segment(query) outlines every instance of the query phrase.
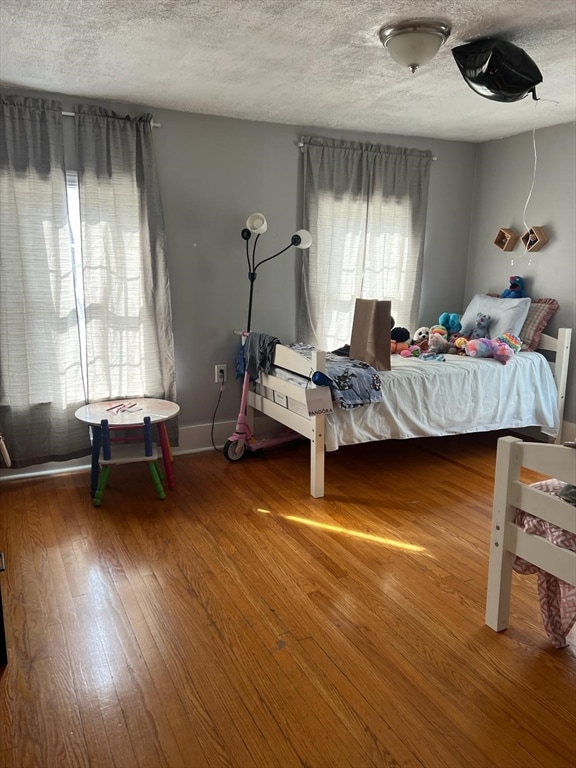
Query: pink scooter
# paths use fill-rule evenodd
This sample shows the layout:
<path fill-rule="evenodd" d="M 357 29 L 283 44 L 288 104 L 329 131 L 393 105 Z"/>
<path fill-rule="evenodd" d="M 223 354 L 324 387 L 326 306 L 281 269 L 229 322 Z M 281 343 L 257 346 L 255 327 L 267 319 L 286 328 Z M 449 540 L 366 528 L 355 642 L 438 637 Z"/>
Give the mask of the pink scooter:
<path fill-rule="evenodd" d="M 299 434 L 292 431 L 280 435 L 276 437 L 259 439 L 255 438 L 247 419 L 247 408 L 250 385 L 250 375 L 245 368 L 243 380 L 240 408 L 234 433 L 229 437 L 224 446 L 223 451 L 225 458 L 230 461 L 237 461 L 244 457 L 246 451 L 256 452 L 266 447 L 276 446 L 298 438 Z M 249 216 L 241 235 L 246 244 L 246 256 L 249 268 L 248 277 L 250 285 L 247 326 L 243 334 L 244 340 L 250 335 L 254 285 L 258 267 L 262 264 L 275 258 L 283 253 L 293 246 L 300 249 L 309 248 L 312 242 L 312 237 L 307 230 L 299 230 L 292 236 L 289 244 L 284 248 L 273 255 L 256 263 L 255 258 L 256 247 L 259 238 L 267 229 L 267 223 L 265 217 L 259 213 Z M 252 234 L 256 235 L 251 256 L 249 246 Z"/>

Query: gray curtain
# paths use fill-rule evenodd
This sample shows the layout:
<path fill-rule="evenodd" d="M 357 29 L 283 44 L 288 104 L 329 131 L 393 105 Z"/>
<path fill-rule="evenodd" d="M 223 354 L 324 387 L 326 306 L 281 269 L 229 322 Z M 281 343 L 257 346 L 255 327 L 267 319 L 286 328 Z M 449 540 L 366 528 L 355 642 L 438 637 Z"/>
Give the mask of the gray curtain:
<path fill-rule="evenodd" d="M 169 283 L 166 263 L 164 227 L 157 174 L 151 148 L 151 115 L 140 119 L 121 118 L 100 108 L 77 107 L 77 140 L 83 269 L 78 248 L 73 253 L 64 158 L 61 102 L 14 96 L 0 96 L 0 431 L 4 436 L 15 468 L 76 458 L 91 452 L 87 426 L 74 418 L 74 411 L 87 401 L 142 396 L 176 399 Z M 167 424 L 171 442 L 177 444 L 177 421 Z"/>
<path fill-rule="evenodd" d="M 62 107 L 60 102 L 14 96 L 0 96 L 0 429 L 3 433 L 15 467 L 74 458 L 89 453 L 90 446 L 86 426 L 74 419 L 74 411 L 85 402 L 83 384 L 74 279 L 71 257 L 62 137 Z"/>
<path fill-rule="evenodd" d="M 131 119 L 97 107 L 75 105 L 76 118 L 81 229 L 84 279 L 86 344 L 88 371 L 87 398 L 91 401 L 123 397 L 156 397 L 176 401 L 175 371 L 169 280 L 166 259 L 165 232 L 157 172 L 151 143 L 152 115 Z M 167 425 L 173 445 L 177 440 L 177 422 L 173 420 Z"/>
<path fill-rule="evenodd" d="M 306 136 L 302 141 L 304 157 L 304 226 L 312 233 L 313 245 L 303 255 L 297 330 L 299 340 L 330 350 L 349 343 L 356 298 L 392 300 L 392 312 L 397 324 L 416 330 L 419 310 L 424 238 L 430 166 L 433 158 L 431 152 L 379 145 Z"/>

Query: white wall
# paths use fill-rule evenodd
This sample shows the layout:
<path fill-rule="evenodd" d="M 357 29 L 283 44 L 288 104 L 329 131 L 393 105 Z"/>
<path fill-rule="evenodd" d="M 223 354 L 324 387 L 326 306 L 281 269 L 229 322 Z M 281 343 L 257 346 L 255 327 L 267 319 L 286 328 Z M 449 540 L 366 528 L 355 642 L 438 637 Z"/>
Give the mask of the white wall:
<path fill-rule="evenodd" d="M 507 139 L 488 142 L 479 146 L 478 161 L 465 297 L 469 299 L 477 292 L 502 292 L 508 285 L 508 276 L 521 274 L 526 280 L 528 294 L 533 298 L 552 297 L 558 300 L 561 308 L 551 322 L 550 329 L 554 331 L 559 327 L 576 327 L 576 129 L 573 123 L 535 131 L 536 173 L 534 178 L 534 152 L 532 131 Z M 499 228 L 512 228 L 519 234 L 525 233 L 524 210 L 533 180 L 534 185 L 526 213 L 527 226 L 543 226 L 550 239 L 540 251 L 526 254 L 520 240 L 512 252 L 502 252 L 493 243 Z M 576 334 L 574 332 L 564 420 L 576 424 L 576 395 L 574 360 L 576 349 Z"/>

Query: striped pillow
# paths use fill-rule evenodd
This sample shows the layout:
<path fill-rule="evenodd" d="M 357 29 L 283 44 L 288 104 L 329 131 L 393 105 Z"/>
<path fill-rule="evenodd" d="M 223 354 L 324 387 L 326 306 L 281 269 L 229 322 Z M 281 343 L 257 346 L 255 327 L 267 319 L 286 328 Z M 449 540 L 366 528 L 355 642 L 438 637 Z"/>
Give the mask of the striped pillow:
<path fill-rule="evenodd" d="M 536 350 L 539 344 L 541 336 L 549 321 L 559 308 L 559 304 L 554 298 L 543 298 L 532 300 L 526 319 L 520 332 L 520 337 L 522 341 L 522 351 L 532 351 Z"/>

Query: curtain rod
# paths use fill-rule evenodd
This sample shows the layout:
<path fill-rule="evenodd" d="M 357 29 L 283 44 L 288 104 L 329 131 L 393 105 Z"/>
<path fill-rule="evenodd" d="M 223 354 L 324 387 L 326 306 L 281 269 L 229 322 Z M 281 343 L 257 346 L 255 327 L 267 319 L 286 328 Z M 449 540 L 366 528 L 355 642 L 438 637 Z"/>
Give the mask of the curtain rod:
<path fill-rule="evenodd" d="M 71 117 L 75 117 L 75 113 L 71 112 L 63 111 L 62 114 L 64 116 Z M 159 128 L 161 127 L 161 123 L 156 122 L 152 122 L 152 127 L 155 128 Z"/>
<path fill-rule="evenodd" d="M 303 151 L 303 149 L 307 142 L 301 141 L 297 142 L 298 149 L 299 147 L 302 153 Z M 437 156 L 432 156 L 432 160 L 435 161 L 438 159 Z"/>

